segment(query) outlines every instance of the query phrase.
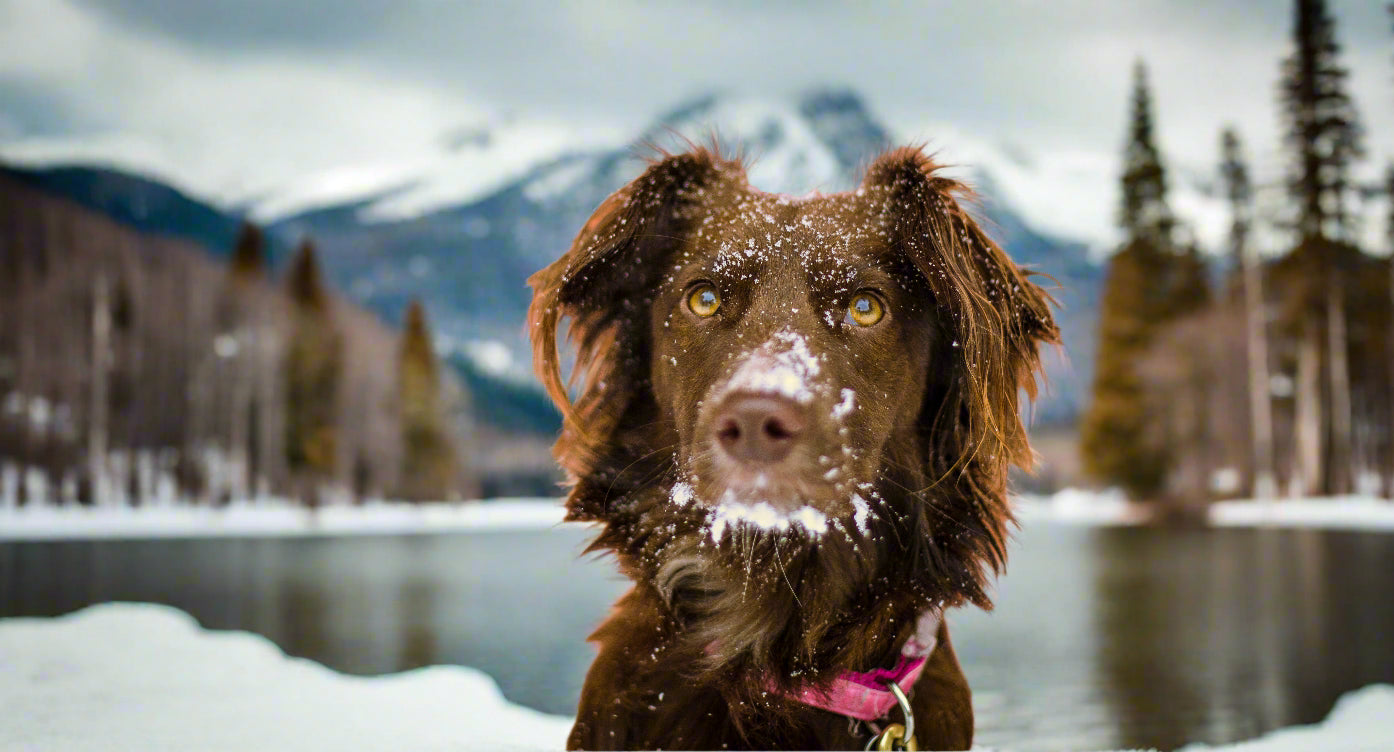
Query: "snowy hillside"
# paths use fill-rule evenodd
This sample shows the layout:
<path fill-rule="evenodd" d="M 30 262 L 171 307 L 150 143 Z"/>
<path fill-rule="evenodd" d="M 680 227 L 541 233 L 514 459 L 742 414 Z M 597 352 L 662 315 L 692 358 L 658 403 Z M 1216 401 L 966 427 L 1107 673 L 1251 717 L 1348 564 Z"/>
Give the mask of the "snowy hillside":
<path fill-rule="evenodd" d="M 119 748 L 150 750 L 387 750 L 562 749 L 571 721 L 507 703 L 493 679 L 475 669 L 443 665 L 382 677 L 349 677 L 307 660 L 288 658 L 267 639 L 250 633 L 205 631 L 190 616 L 168 606 L 116 603 L 96 606 L 57 619 L 23 618 L 0 620 L 0 665 L 5 665 L 0 694 L 9 722 L 0 726 L 0 748 L 75 752 Z M 1188 751 L 1290 752 L 1319 749 L 1371 752 L 1388 749 L 1388 718 L 1394 710 L 1394 686 L 1373 685 L 1343 696 L 1324 723 L 1281 730 L 1257 740 L 1222 747 L 1190 746 Z"/>

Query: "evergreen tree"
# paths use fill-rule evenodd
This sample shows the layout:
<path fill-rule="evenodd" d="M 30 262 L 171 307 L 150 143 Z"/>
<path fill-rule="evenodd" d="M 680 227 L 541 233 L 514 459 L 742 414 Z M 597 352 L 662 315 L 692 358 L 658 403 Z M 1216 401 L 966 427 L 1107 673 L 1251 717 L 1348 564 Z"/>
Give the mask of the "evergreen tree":
<path fill-rule="evenodd" d="M 1351 236 L 1353 219 L 1346 204 L 1351 185 L 1350 164 L 1364 154 L 1356 109 L 1346 89 L 1347 70 L 1337 62 L 1340 49 L 1335 37 L 1334 23 L 1323 0 L 1295 0 L 1294 51 L 1282 64 L 1281 97 L 1286 124 L 1285 144 L 1291 149 L 1292 167 L 1288 182 L 1289 192 L 1299 208 L 1296 225 L 1300 238 L 1344 239 Z"/>
<path fill-rule="evenodd" d="M 1354 233 L 1354 219 L 1346 203 L 1353 187 L 1350 175 L 1352 162 L 1364 154 L 1355 106 L 1346 90 L 1347 71 L 1338 63 L 1339 50 L 1333 22 L 1323 0 L 1295 0 L 1294 50 L 1284 62 L 1280 91 L 1286 130 L 1284 140 L 1290 151 L 1289 193 L 1298 207 L 1295 225 L 1299 241 L 1289 256 L 1289 270 L 1296 277 L 1288 293 L 1291 320 L 1286 323 L 1299 337 L 1297 393 L 1295 399 L 1298 468 L 1306 493 L 1326 495 L 1346 492 L 1352 487 L 1352 403 L 1345 285 L 1361 264 L 1363 254 L 1346 242 Z"/>
<path fill-rule="evenodd" d="M 1161 491 L 1167 470 L 1166 449 L 1151 431 L 1148 401 L 1137 365 L 1151 346 L 1158 331 L 1172 318 L 1201 309 L 1209 298 L 1205 264 L 1194 248 L 1179 254 L 1174 249 L 1175 220 L 1167 204 L 1165 169 L 1154 139 L 1152 105 L 1144 64 L 1135 64 L 1128 137 L 1125 149 L 1119 224 L 1125 235 L 1122 248 L 1111 258 L 1106 273 L 1100 312 L 1100 331 L 1091 401 L 1081 424 L 1081 450 L 1086 471 L 1097 480 L 1122 487 L 1133 499 L 1153 498 Z"/>
<path fill-rule="evenodd" d="M 267 267 L 264 233 L 256 224 L 244 221 L 241 227 L 230 261 L 230 269 L 233 277 L 239 279 L 254 279 L 264 277 Z"/>
<path fill-rule="evenodd" d="M 285 444 L 287 467 L 297 478 L 304 502 L 313 507 L 319 504 L 319 487 L 333 477 L 337 469 L 338 449 L 337 433 L 338 411 L 337 399 L 342 373 L 343 342 L 331 314 L 329 295 L 324 285 L 312 242 L 305 240 L 301 244 L 292 263 L 288 284 L 292 320 L 284 364 L 286 408 L 285 417 Z"/>
<path fill-rule="evenodd" d="M 291 300 L 303 309 L 326 314 L 329 306 L 329 296 L 317 258 L 313 242 L 309 238 L 302 240 L 292 261 L 288 281 L 288 290 Z"/>
<path fill-rule="evenodd" d="M 1134 500 L 1152 499 L 1159 493 L 1165 480 L 1167 463 L 1163 451 L 1150 436 L 1146 396 L 1137 365 L 1151 342 L 1166 299 L 1149 292 L 1156 287 L 1157 274 L 1164 266 L 1164 256 L 1147 240 L 1135 240 L 1116 253 L 1109 261 L 1100 309 L 1100 330 L 1091 401 L 1081 424 L 1081 452 L 1086 472 L 1097 480 L 1120 487 Z"/>
<path fill-rule="evenodd" d="M 403 446 L 403 458 L 398 496 L 411 501 L 444 500 L 455 494 L 458 471 L 457 455 L 451 436 L 443 403 L 439 367 L 423 308 L 419 300 L 413 300 L 408 310 L 398 364 L 400 415 Z"/>
<path fill-rule="evenodd" d="M 1166 175 L 1154 137 L 1152 106 L 1145 64 L 1139 60 L 1134 65 L 1129 139 L 1125 148 L 1119 223 L 1125 233 L 1125 242 L 1146 238 L 1163 249 L 1170 246 L 1174 219 L 1166 201 Z"/>
<path fill-rule="evenodd" d="M 1169 255 L 1167 288 L 1169 293 L 1166 299 L 1168 304 L 1164 313 L 1164 320 L 1169 320 L 1201 311 L 1210 304 L 1209 268 L 1198 246 L 1192 239 L 1179 252 Z"/>

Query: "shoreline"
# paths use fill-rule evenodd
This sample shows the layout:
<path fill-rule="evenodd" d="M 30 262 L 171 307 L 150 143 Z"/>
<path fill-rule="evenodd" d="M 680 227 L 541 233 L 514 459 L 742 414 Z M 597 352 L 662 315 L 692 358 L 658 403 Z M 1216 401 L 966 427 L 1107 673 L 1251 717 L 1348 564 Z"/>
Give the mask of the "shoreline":
<path fill-rule="evenodd" d="M 507 532 L 553 529 L 583 529 L 583 523 L 566 523 L 559 498 L 505 498 L 480 501 L 418 504 L 377 500 L 356 506 L 328 505 L 313 511 L 284 499 L 241 501 L 222 507 L 164 505 L 140 507 L 0 507 L 0 542 L 221 538 L 379 536 Z M 1315 529 L 1394 533 L 1394 503 L 1372 497 L 1353 496 L 1291 500 L 1217 502 L 1209 506 L 1206 517 L 1209 528 Z M 1022 525 L 1050 524 L 1095 527 L 1144 526 L 1155 524 L 1152 507 L 1128 501 L 1116 493 L 1067 489 L 1048 496 L 1023 494 L 1013 497 L 1013 506 Z"/>

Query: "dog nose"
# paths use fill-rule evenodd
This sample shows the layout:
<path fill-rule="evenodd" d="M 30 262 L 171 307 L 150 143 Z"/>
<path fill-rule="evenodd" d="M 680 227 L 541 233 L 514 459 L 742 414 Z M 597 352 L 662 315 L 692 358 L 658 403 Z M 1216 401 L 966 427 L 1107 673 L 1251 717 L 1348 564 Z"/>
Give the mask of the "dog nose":
<path fill-rule="evenodd" d="M 806 430 L 807 422 L 803 411 L 798 404 L 787 398 L 768 395 L 738 394 L 728 397 L 723 403 L 715 421 L 716 438 L 719 445 L 727 454 L 740 461 L 751 464 L 774 464 L 785 458 Z"/>

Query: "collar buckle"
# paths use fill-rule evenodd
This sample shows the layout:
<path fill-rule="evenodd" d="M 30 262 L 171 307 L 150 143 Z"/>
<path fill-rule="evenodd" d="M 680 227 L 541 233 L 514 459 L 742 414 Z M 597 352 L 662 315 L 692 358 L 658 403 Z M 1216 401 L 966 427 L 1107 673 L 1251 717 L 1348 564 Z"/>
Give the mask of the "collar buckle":
<path fill-rule="evenodd" d="M 906 724 L 894 723 L 888 724 L 870 739 L 865 749 L 886 752 L 893 750 L 905 750 L 909 752 L 916 752 L 919 748 L 914 735 L 915 727 L 914 715 L 907 696 L 894 680 L 886 680 L 884 683 L 889 691 L 893 694 L 902 712 Z"/>

